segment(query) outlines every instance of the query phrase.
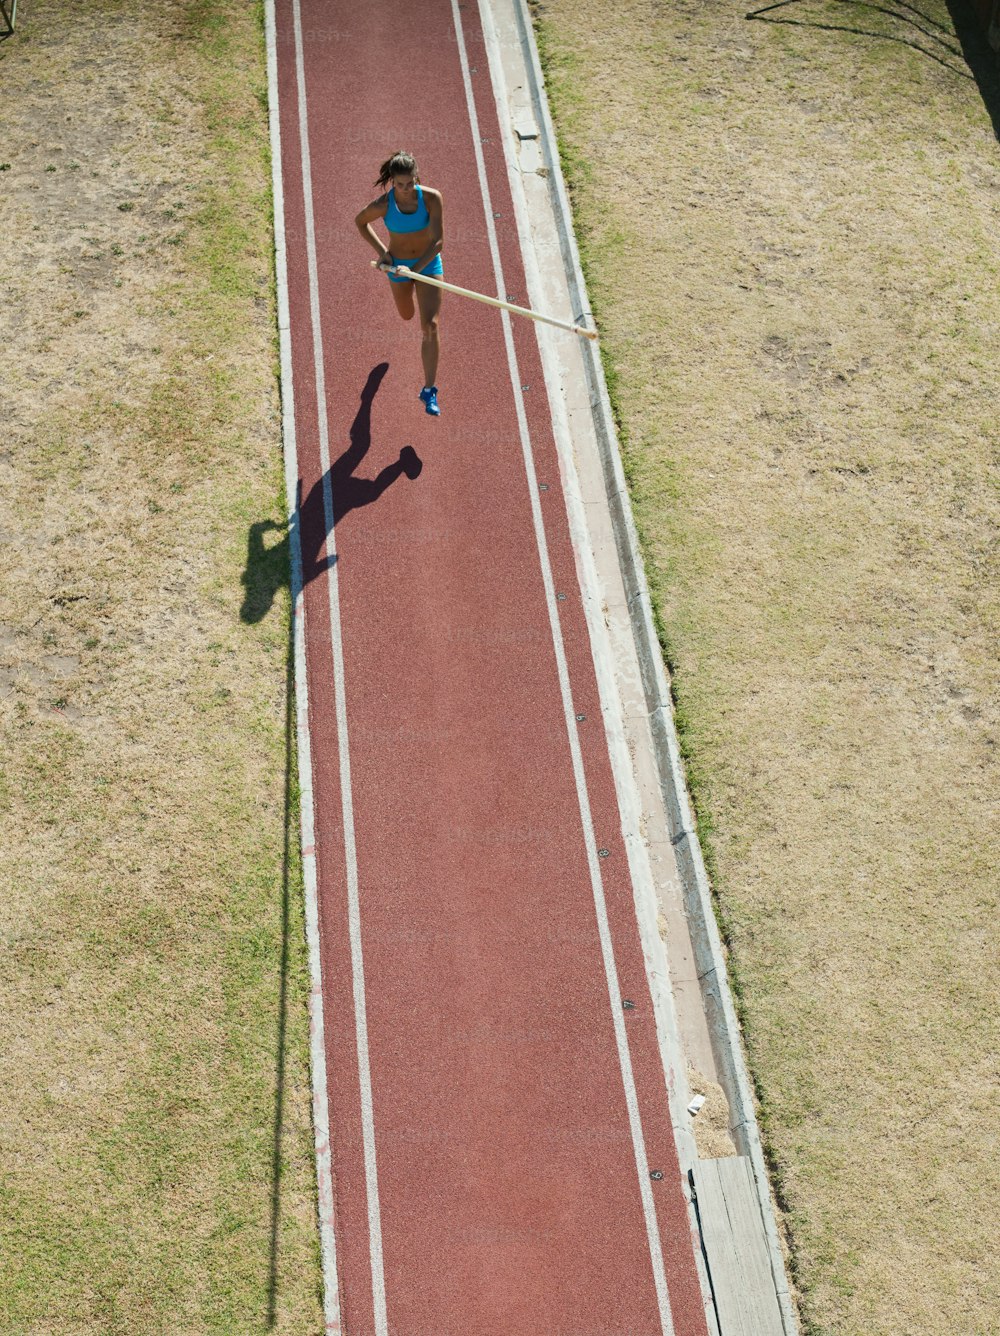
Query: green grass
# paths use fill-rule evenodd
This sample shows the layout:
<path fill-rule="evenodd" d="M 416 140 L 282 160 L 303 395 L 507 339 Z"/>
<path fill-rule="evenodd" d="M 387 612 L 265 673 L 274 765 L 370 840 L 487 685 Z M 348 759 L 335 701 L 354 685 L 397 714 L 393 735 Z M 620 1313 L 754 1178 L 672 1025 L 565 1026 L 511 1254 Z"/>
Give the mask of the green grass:
<path fill-rule="evenodd" d="M 798 26 L 748 21 L 725 6 L 619 6 L 612 45 L 597 0 L 550 0 L 536 11 L 536 27 L 665 659 L 670 667 L 677 723 L 730 966 L 805 1327 L 810 1333 L 990 1331 L 1000 1298 L 975 1217 L 997 1223 L 997 1171 L 987 1104 L 999 997 L 979 967 L 986 924 L 995 913 L 997 716 L 993 668 L 997 626 L 995 423 L 1000 351 L 993 309 L 1000 271 L 1000 161 L 988 116 L 955 42 L 943 65 L 906 18 L 818 0 L 781 11 Z M 949 11 L 938 2 L 926 14 L 950 29 Z"/>
<path fill-rule="evenodd" d="M 272 600 L 256 624 L 241 620 L 250 526 L 283 520 L 262 7 L 220 3 L 173 6 L 169 15 L 124 1 L 81 24 L 53 0 L 35 5 L 5 56 L 13 116 L 31 122 L 33 136 L 62 142 L 83 167 L 70 187 L 54 172 L 11 242 L 53 262 L 31 288 L 33 316 L 9 350 L 18 369 L 6 385 L 19 467 L 5 482 L 0 524 L 15 539 L 0 627 L 15 686 L 0 703 L 3 882 L 11 887 L 0 925 L 10 964 L 0 991 L 11 1034 L 0 1115 L 5 1147 L 0 1328 L 11 1333 L 318 1332 L 322 1326 L 308 1063 L 307 978 L 292 724 L 287 581 L 270 572 Z M 125 94 L 124 131 L 109 145 L 105 94 Z M 6 177 L 10 190 L 29 189 L 30 149 Z M 61 315 L 77 291 L 92 318 L 67 326 Z M 102 83 L 78 73 L 98 58 Z M 36 86 L 57 88 L 56 98 L 39 105 Z"/>

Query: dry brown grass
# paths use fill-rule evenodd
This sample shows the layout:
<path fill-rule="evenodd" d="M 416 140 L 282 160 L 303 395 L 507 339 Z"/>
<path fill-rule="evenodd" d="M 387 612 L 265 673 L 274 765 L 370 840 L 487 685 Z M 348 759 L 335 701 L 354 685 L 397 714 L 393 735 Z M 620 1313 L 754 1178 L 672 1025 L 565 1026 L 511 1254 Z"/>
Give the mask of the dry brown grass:
<path fill-rule="evenodd" d="M 875 9 L 809 0 L 775 13 L 803 26 L 749 23 L 733 4 L 622 1 L 545 0 L 539 26 L 585 257 L 626 440 L 627 468 L 672 660 L 681 725 L 710 852 L 767 1139 L 789 1231 L 803 1318 L 811 1333 L 982 1333 L 999 1331 L 1000 1285 L 991 1241 L 1000 1231 L 997 1125 L 998 990 L 996 940 L 998 841 L 998 411 L 1000 399 L 1000 149 L 941 0 L 912 8 Z M 880 38 L 817 26 L 867 28 Z"/>
<path fill-rule="evenodd" d="M 0 897 L 2 1052 L 0 1329 L 12 1336 L 280 1331 L 297 1334 L 320 1329 L 303 955 L 294 794 L 286 795 L 287 589 L 259 623 L 240 620 L 243 597 L 286 577 L 280 555 L 243 581 L 250 524 L 283 516 L 275 351 L 263 45 L 259 9 L 224 0 L 151 6 L 131 0 L 82 7 L 62 0 L 22 4 L 17 36 L 0 46 L 4 94 L 2 303 L 3 351 L 0 522 L 4 566 L 0 610 Z"/>

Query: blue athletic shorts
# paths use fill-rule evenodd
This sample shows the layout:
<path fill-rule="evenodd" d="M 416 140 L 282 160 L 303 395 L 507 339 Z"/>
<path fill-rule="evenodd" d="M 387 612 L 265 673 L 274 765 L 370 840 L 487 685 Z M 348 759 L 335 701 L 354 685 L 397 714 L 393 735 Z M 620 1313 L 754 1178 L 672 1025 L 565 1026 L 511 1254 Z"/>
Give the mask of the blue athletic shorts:
<path fill-rule="evenodd" d="M 440 252 L 421 270 L 415 271 L 431 277 L 441 278 L 443 274 L 443 266 Z M 399 283 L 411 281 L 407 276 L 391 274 L 387 275 L 391 282 Z M 408 264 L 406 260 L 396 260 L 397 264 Z"/>

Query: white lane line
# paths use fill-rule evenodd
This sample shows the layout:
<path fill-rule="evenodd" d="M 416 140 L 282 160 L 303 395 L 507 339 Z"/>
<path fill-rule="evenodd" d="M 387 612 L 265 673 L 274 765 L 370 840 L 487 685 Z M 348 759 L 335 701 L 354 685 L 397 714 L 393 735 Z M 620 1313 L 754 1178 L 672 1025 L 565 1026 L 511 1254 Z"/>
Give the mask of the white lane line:
<path fill-rule="evenodd" d="M 603 609 L 605 600 L 626 596 L 616 557 L 610 583 L 597 565 L 597 544 L 614 542 L 613 534 L 600 535 L 600 524 L 610 522 L 604 509 L 598 522 L 587 514 L 580 477 L 587 468 L 601 470 L 596 441 L 588 435 L 589 422 L 571 422 L 567 396 L 574 375 L 583 375 L 583 368 L 573 357 L 585 351 L 578 343 L 570 350 L 556 329 L 538 326 L 537 335 L 552 414 L 555 443 L 560 460 L 570 531 L 577 563 L 632 882 L 636 915 L 643 950 L 665 1079 L 665 1090 L 682 1176 L 679 1182 L 686 1202 L 692 1250 L 702 1290 L 706 1319 L 712 1336 L 719 1336 L 714 1301 L 702 1251 L 699 1223 L 686 1175 L 698 1157 L 688 1106 L 691 1100 L 666 948 L 658 928 L 659 899 L 642 828 L 642 803 L 630 748 L 622 674 Z M 514 126 L 516 96 L 511 94 L 531 72 L 520 63 L 527 60 L 516 26 L 519 0 L 493 0 L 479 8 L 493 76 L 495 100 L 507 162 L 507 173 L 519 235 L 533 240 L 522 247 L 530 306 L 555 309 L 551 274 L 544 283 L 539 257 L 538 222 L 534 210 L 539 201 L 529 202 L 527 183 L 532 177 L 522 168 Z M 565 301 L 565 313 L 571 314 L 570 295 L 564 273 L 555 285 Z M 592 459 L 577 458 L 579 451 L 593 451 Z M 626 663 L 625 678 L 633 670 Z"/>
<path fill-rule="evenodd" d="M 297 742 L 306 933 L 311 983 L 309 1006 L 313 1117 L 317 1167 L 318 1211 L 324 1291 L 324 1323 L 326 1336 L 342 1336 L 334 1225 L 334 1209 L 322 990 L 322 974 L 319 938 L 312 775 L 305 648 L 305 622 L 298 495 L 298 469 L 288 295 L 274 0 L 266 0 L 265 17 L 276 271 L 281 378 L 282 426 L 290 551 Z"/>
<path fill-rule="evenodd" d="M 673 1336 L 674 1330 L 658 1225 L 626 1031 L 595 836 L 574 713 L 565 652 L 541 510 L 540 497 L 515 350 L 509 312 L 500 313 L 526 471 L 537 547 L 540 561 L 581 818 L 583 827 L 603 960 L 627 1108 L 663 1336 Z M 484 159 L 458 0 L 451 0 L 451 4 L 495 277 L 498 294 L 506 292 Z"/>
<path fill-rule="evenodd" d="M 369 1246 L 376 1336 L 388 1336 L 381 1223 L 378 1190 L 363 961 L 357 863 L 352 793 L 337 556 L 335 539 L 323 349 L 305 79 L 300 0 L 293 0 L 294 27 L 300 138 L 314 367 L 328 560 L 328 582 L 331 641 L 348 898 L 348 916 L 369 1233 Z"/>

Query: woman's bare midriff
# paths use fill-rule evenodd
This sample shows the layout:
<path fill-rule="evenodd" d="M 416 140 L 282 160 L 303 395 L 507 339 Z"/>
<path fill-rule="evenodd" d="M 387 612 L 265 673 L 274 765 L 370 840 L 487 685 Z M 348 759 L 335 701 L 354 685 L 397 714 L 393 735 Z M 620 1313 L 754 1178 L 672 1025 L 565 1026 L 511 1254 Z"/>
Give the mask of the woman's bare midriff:
<path fill-rule="evenodd" d="M 400 234 L 389 231 L 389 250 L 395 259 L 402 261 L 418 258 L 425 253 L 431 244 L 431 231 L 429 227 L 420 231 Z"/>

